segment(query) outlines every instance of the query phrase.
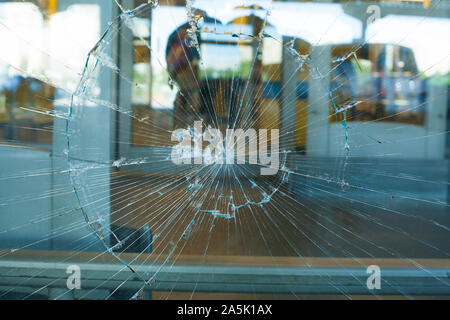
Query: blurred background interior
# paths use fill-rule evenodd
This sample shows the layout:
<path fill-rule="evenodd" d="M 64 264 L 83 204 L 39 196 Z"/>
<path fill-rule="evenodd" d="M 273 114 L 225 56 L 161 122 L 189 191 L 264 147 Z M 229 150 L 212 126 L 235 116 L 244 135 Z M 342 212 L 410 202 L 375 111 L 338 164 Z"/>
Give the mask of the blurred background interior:
<path fill-rule="evenodd" d="M 204 29 L 257 36 L 262 32 L 269 35 L 256 47 L 254 41 L 241 41 L 212 32 L 198 33 L 198 48 L 186 46 L 188 29 L 185 1 L 161 0 L 158 7 L 135 16 L 132 30 L 124 30 L 123 21 L 116 21 L 122 9 L 112 0 L 58 0 L 4 1 L 0 1 L 0 264 L 0 298 L 58 298 L 130 298 L 140 287 L 139 281 L 106 273 L 99 277 L 104 264 L 116 264 L 116 259 L 105 252 L 105 246 L 128 261 L 152 265 L 169 255 L 169 264 L 188 266 L 176 274 L 162 273 L 161 286 L 139 292 L 145 298 L 299 298 L 315 294 L 324 297 L 343 297 L 337 286 L 349 295 L 370 297 L 368 290 L 346 288 L 344 275 L 331 285 L 321 283 L 333 267 L 344 272 L 355 267 L 354 259 L 373 259 L 394 269 L 421 273 L 413 280 L 390 278 L 392 289 L 387 284 L 382 294 L 394 296 L 450 296 L 449 282 L 431 283 L 409 259 L 419 259 L 425 269 L 448 270 L 449 240 L 448 184 L 450 147 L 449 77 L 450 65 L 450 0 L 313 1 L 195 1 L 192 6 Z M 278 207 L 288 213 L 274 222 L 248 208 L 234 225 L 213 216 L 197 222 L 196 237 L 182 246 L 172 238 L 184 233 L 195 213 L 185 209 L 184 218 L 166 223 L 159 213 L 174 210 L 169 204 L 182 198 L 187 186 L 179 183 L 171 190 L 160 188 L 174 173 L 157 158 L 170 146 L 170 131 L 188 126 L 199 113 L 206 121 L 213 112 L 220 128 L 227 128 L 239 115 L 236 100 L 249 82 L 255 93 L 251 116 L 253 128 L 280 128 L 282 148 L 293 150 L 286 167 L 300 175 L 292 175 L 282 189 L 285 195 L 264 210 L 277 214 Z M 102 51 L 94 52 L 104 66 L 92 73 L 93 84 L 88 88 L 98 98 L 120 106 L 121 110 L 85 106 L 74 110 L 75 125 L 66 127 L 71 94 L 77 90 L 89 53 L 109 27 Z M 199 266 L 271 267 L 261 278 L 284 272 L 275 267 L 317 266 L 318 274 L 306 287 L 297 286 L 288 275 L 279 277 L 283 285 L 272 285 L 227 271 L 188 269 Z M 81 177 L 79 191 L 70 176 L 69 151 L 75 159 L 82 156 L 110 165 Z M 82 290 L 68 291 L 65 286 L 65 267 L 73 262 L 93 266 Z M 349 128 L 350 150 L 348 159 L 343 144 L 342 115 L 334 115 L 324 87 L 329 89 L 337 106 L 349 106 L 345 117 Z M 292 56 L 292 48 L 302 57 L 309 57 L 327 77 L 317 79 L 309 63 L 299 68 Z M 330 186 L 346 172 L 348 182 L 363 189 Z M 121 0 L 119 5 L 130 10 L 148 1 Z M 142 197 L 143 192 L 163 193 L 166 198 Z M 98 220 L 105 232 L 103 241 L 99 241 Z M 126 243 L 125 247 L 115 248 L 116 236 Z M 211 274 L 211 279 L 199 281 L 198 274 Z M 131 164 L 126 161 L 150 158 L 154 160 Z M 273 185 L 265 179 L 259 182 L 269 190 Z M 279 233 L 262 231 L 258 227 L 277 229 Z M 75 140 L 68 150 L 68 135 Z M 84 211 L 79 208 L 97 203 Z M 243 185 L 251 193 L 252 185 Z M 307 177 L 321 177 L 313 182 Z M 295 201 L 305 204 L 301 209 Z M 218 209 L 207 205 L 203 209 Z"/>

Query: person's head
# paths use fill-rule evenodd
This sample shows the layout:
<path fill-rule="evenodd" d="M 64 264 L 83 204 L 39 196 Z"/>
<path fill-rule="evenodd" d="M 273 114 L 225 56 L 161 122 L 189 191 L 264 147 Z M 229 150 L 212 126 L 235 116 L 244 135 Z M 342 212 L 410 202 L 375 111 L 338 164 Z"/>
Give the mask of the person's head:
<path fill-rule="evenodd" d="M 181 90 L 189 90 L 197 83 L 196 79 L 197 79 L 200 57 L 199 46 L 194 46 L 190 34 L 188 30 L 192 30 L 192 26 L 188 21 L 175 30 L 169 37 L 166 49 L 166 55 L 167 69 L 170 76 L 176 83 Z M 204 11 L 195 8 L 193 14 L 195 18 L 192 23 L 197 24 L 200 19 L 206 22 L 214 21 L 214 19 L 208 17 Z M 199 43 L 200 40 L 200 35 L 201 27 L 199 24 L 198 32 L 193 34 Z"/>

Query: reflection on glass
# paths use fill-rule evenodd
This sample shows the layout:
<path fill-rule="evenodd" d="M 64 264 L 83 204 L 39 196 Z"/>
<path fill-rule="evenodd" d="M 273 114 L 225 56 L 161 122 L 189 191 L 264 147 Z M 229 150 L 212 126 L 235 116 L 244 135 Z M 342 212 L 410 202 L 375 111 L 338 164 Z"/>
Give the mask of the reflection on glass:
<path fill-rule="evenodd" d="M 22 298 L 37 296 L 36 289 L 25 286 L 29 282 L 50 290 L 41 296 L 56 297 L 126 299 L 132 298 L 217 297 L 212 291 L 247 297 L 293 298 L 319 293 L 334 297 L 421 297 L 428 295 L 450 296 L 448 225 L 449 173 L 445 137 L 448 133 L 448 82 L 450 42 L 444 36 L 450 28 L 450 19 L 434 7 L 437 1 L 377 3 L 383 9 L 381 18 L 368 24 L 365 2 L 265 1 L 245 2 L 235 0 L 160 1 L 160 5 L 144 0 L 134 1 L 135 10 L 127 11 L 133 1 L 101 1 L 78 4 L 60 0 L 28 3 L 0 3 L 0 39 L 12 44 L 0 51 L 0 241 L 6 249 L 0 251 L 0 298 L 13 292 Z M 229 128 L 249 132 L 240 145 L 245 151 L 245 162 L 221 163 L 204 150 L 223 139 L 218 135 L 208 136 L 213 130 L 222 134 Z M 83 277 L 93 277 L 96 283 L 79 291 L 56 287 L 67 259 L 75 257 L 83 264 Z M 268 146 L 276 169 L 273 175 L 262 175 L 269 154 L 259 149 L 267 140 L 251 133 L 269 131 L 280 133 Z M 366 268 L 371 265 L 380 265 L 383 277 L 381 292 L 366 287 Z M 173 152 L 182 135 L 189 136 L 187 163 L 176 163 Z M 20 267 L 31 274 L 45 273 L 45 277 L 18 276 L 17 285 L 4 290 L 4 281 Z M 10 142 L 53 145 L 52 151 L 11 146 Z M 16 259 L 39 261 L 41 268 Z"/>
<path fill-rule="evenodd" d="M 375 120 L 401 122 L 419 125 L 424 125 L 426 91 L 425 83 L 418 72 L 413 53 L 410 49 L 400 46 L 392 45 L 368 44 L 359 49 L 354 54 L 355 46 L 347 45 L 336 46 L 332 48 L 332 82 L 331 87 L 334 95 L 335 103 L 341 106 L 355 105 L 348 112 L 348 121 L 370 121 Z M 330 114 L 334 113 L 332 106 L 330 106 Z M 332 117 L 330 121 L 340 120 Z"/>
<path fill-rule="evenodd" d="M 83 60 L 97 39 L 99 32 L 99 8 L 95 5 L 83 5 L 75 4 L 64 11 L 57 12 L 57 1 L 45 1 L 38 5 L 27 2 L 12 2 L 0 4 L 0 37 L 5 45 L 0 52 L 0 139 L 10 143 L 14 142 L 30 144 L 42 144 L 48 147 L 52 140 L 53 117 L 58 116 L 54 111 L 54 102 L 57 98 L 55 90 L 59 89 L 63 92 L 69 92 L 74 89 L 78 82 L 84 65 Z M 72 30 L 65 26 L 70 22 Z M 84 17 L 85 21 L 81 23 L 80 17 Z M 65 101 L 66 109 L 69 101 Z"/>

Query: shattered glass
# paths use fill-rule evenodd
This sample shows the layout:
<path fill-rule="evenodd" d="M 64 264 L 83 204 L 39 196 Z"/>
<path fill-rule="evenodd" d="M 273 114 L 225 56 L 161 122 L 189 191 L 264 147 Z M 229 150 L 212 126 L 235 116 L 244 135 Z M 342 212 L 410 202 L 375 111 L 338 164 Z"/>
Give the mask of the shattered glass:
<path fill-rule="evenodd" d="M 186 1 L 185 6 L 147 0 L 132 6 L 131 1 L 110 1 L 118 14 L 99 32 L 78 70 L 64 71 L 65 61 L 51 62 L 55 70 L 17 70 L 53 88 L 53 110 L 31 104 L 20 109 L 54 118 L 52 158 L 56 159 L 49 175 L 66 177 L 52 180 L 52 187 L 24 198 L 9 195 L 1 197 L 1 208 L 38 198 L 71 197 L 72 201 L 58 199 L 51 213 L 42 212 L 0 229 L 1 240 L 33 224 L 54 223 L 42 237 L 1 246 L 0 261 L 11 259 L 23 250 L 43 248 L 36 245 L 49 239 L 71 239 L 53 243 L 49 249 L 74 252 L 55 259 L 63 264 L 76 258 L 87 266 L 105 262 L 122 266 L 94 284 L 88 284 L 78 298 L 141 299 L 151 290 L 154 298 L 170 299 L 180 292 L 187 298 L 208 297 L 204 292 L 246 293 L 253 299 L 265 294 L 271 297 L 298 298 L 318 294 L 350 298 L 363 294 L 383 299 L 383 293 L 411 298 L 425 294 L 449 296 L 449 166 L 446 151 L 450 40 L 441 38 L 443 53 L 421 57 L 409 40 L 416 28 L 440 22 L 446 33 L 450 31 L 448 8 L 438 0 L 426 13 L 440 6 L 448 15 L 443 18 L 424 17 L 411 23 L 413 30 L 401 30 L 396 41 L 379 36 L 403 17 L 387 16 L 369 25 L 349 14 L 347 4 L 289 3 L 274 1 Z M 20 287 L 33 287 L 23 297 L 32 298 L 62 279 L 63 287 L 52 298 L 63 298 L 72 290 L 65 288 L 65 273 L 41 285 L 32 282 L 48 269 L 42 269 L 1 285 L 0 296 L 7 296 Z M 368 266 L 381 266 L 381 292 L 367 287 Z M 7 181 L 41 174 L 41 169 L 30 168 L 22 173 L 1 172 L 0 179 Z M 226 131 L 243 129 L 230 142 Z M 12 275 L 16 266 L 2 269 Z M 229 144 L 237 153 L 225 152 Z M 4 210 L 2 220 L 13 213 Z M 8 25 L 0 20 L 2 33 Z M 185 138 L 190 144 L 179 149 Z M 96 7 L 93 15 L 101 15 Z"/>

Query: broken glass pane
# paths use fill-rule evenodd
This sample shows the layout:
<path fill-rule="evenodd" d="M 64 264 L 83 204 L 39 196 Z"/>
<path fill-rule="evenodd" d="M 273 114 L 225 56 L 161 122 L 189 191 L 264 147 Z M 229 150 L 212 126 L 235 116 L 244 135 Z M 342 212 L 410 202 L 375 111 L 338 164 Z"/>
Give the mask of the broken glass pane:
<path fill-rule="evenodd" d="M 90 35 L 69 58 L 61 58 L 68 49 L 49 50 L 19 34 L 21 29 L 9 20 L 8 6 L 0 5 L 0 36 L 19 42 L 23 48 L 40 48 L 38 67 L 1 55 L 4 84 L 0 102 L 0 114 L 7 126 L 1 139 L 8 143 L 38 141 L 36 133 L 27 140 L 14 133 L 23 126 L 10 111 L 17 106 L 30 117 L 43 116 L 54 138 L 45 140 L 52 151 L 46 166 L 23 164 L 0 173 L 2 181 L 22 182 L 41 174 L 50 178 L 40 191 L 22 198 L 13 192 L 0 195 L 6 223 L 0 234 L 6 245 L 0 260 L 16 259 L 21 252 L 27 257 L 28 249 L 46 250 L 41 260 L 55 259 L 63 267 L 67 261 L 76 261 L 82 274 L 87 267 L 102 268 L 101 261 L 111 267 L 102 280 L 81 289 L 62 286 L 48 293 L 50 298 L 84 298 L 139 299 L 153 291 L 153 298 L 170 298 L 180 291 L 185 298 L 208 297 L 204 292 L 246 293 L 255 298 L 268 293 L 272 297 L 299 298 L 303 295 L 322 294 L 346 297 L 396 295 L 408 298 L 426 295 L 448 295 L 449 243 L 447 114 L 449 41 L 440 35 L 433 39 L 412 41 L 414 29 L 424 38 L 441 30 L 450 31 L 449 15 L 416 5 L 414 16 L 406 12 L 399 15 L 389 6 L 381 6 L 382 16 L 372 19 L 364 4 L 266 1 L 187 1 L 181 5 L 175 1 L 115 1 L 105 7 L 99 2 L 62 7 L 45 22 L 35 4 L 27 3 L 47 33 L 58 18 L 69 16 L 79 23 L 89 12 L 91 31 L 75 33 Z M 31 204 L 41 198 L 52 203 L 29 218 L 24 213 L 16 224 L 8 220 L 13 207 L 25 201 Z M 0 293 L 6 297 L 46 271 L 38 268 Z M 24 295 L 32 298 L 68 275 L 55 271 L 55 277 Z M 26 239 L 19 232 L 45 223 L 49 225 Z M 381 270 L 380 285 L 368 283 L 374 265 Z M 54 249 L 69 253 L 55 257 Z M 24 267 L 17 263 L 7 273 Z M 9 160 L 18 154 L 4 155 Z M 432 6 L 446 6 L 438 1 Z"/>

